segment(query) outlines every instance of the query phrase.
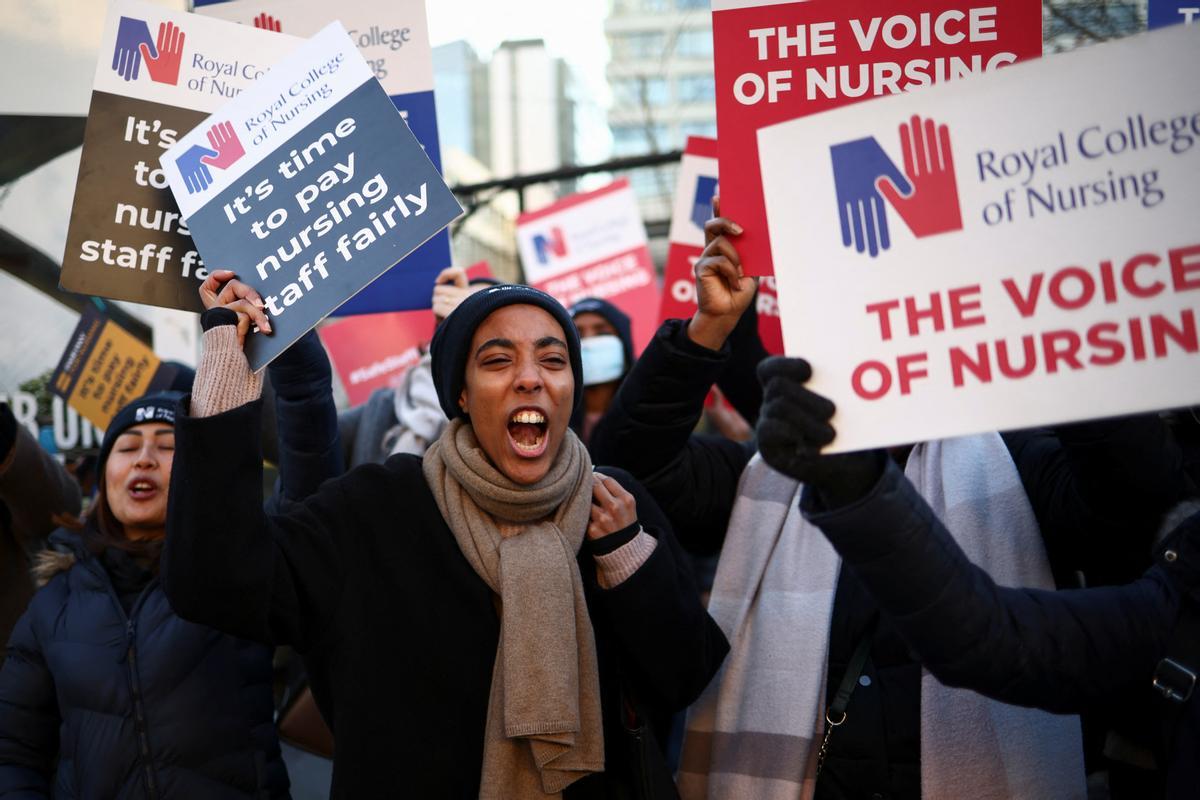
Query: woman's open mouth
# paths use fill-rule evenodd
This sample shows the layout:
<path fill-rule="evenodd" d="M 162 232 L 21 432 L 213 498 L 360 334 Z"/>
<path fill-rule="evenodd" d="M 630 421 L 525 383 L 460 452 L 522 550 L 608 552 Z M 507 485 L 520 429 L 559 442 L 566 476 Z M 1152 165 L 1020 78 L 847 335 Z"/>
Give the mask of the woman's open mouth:
<path fill-rule="evenodd" d="M 507 424 L 509 438 L 514 450 L 520 457 L 535 458 L 540 456 L 545 452 L 547 444 L 547 422 L 545 414 L 538 409 L 524 408 L 513 412 Z"/>
<path fill-rule="evenodd" d="M 153 481 L 144 479 L 135 479 L 127 484 L 127 492 L 132 499 L 136 501 L 146 501 L 151 499 L 157 495 L 159 488 L 157 483 Z"/>

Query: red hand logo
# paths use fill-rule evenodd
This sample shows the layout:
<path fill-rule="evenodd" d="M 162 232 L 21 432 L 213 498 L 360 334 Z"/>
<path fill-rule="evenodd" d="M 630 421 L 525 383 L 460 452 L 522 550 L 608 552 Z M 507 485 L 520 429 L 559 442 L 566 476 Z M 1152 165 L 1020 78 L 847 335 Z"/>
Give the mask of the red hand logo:
<path fill-rule="evenodd" d="M 261 13 L 254 18 L 253 23 L 255 28 L 263 29 L 275 32 L 281 32 L 281 25 L 280 21 L 272 16 L 265 13 Z"/>
<path fill-rule="evenodd" d="M 166 22 L 159 25 L 156 47 L 157 57 L 152 56 L 146 44 L 141 44 L 139 50 L 153 81 L 173 85 L 177 85 L 182 58 L 185 35 L 181 29 L 172 22 Z"/>
<path fill-rule="evenodd" d="M 914 115 L 909 123 L 900 127 L 905 173 L 912 183 L 913 191 L 907 196 L 901 193 L 889 177 L 884 176 L 877 179 L 876 188 L 900 215 L 915 236 L 921 237 L 963 229 L 949 131 L 946 125 L 937 126 L 932 119 L 923 120 Z"/>
<path fill-rule="evenodd" d="M 207 135 L 212 147 L 217 153 L 216 157 L 206 155 L 202 157 L 201 162 L 225 170 L 243 156 L 245 151 L 230 122 L 216 123 L 210 130 Z"/>

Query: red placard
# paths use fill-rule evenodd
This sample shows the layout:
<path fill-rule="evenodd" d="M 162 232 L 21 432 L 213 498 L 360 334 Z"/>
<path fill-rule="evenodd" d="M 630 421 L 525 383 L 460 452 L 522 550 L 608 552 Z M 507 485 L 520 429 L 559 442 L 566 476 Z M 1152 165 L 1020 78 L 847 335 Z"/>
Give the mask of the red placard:
<path fill-rule="evenodd" d="M 434 329 L 434 318 L 431 310 L 409 311 L 357 316 L 320 327 L 319 335 L 330 356 L 348 395 L 351 405 L 357 405 L 366 401 L 375 390 L 389 385 L 420 359 L 422 346 L 431 339 Z"/>
<path fill-rule="evenodd" d="M 480 260 L 466 269 L 468 280 L 474 280 L 478 278 L 494 278 L 494 275 L 487 260 Z"/>
<path fill-rule="evenodd" d="M 659 291 L 636 198 L 627 180 L 622 179 L 595 191 L 573 195 L 543 209 L 520 216 L 517 221 L 518 244 L 528 284 L 547 292 L 568 307 L 585 297 L 596 297 L 613 303 L 631 318 L 635 353 L 640 353 L 654 333 L 659 303 Z"/>
<path fill-rule="evenodd" d="M 435 319 L 432 310 L 420 310 L 356 316 L 320 327 L 319 335 L 330 356 L 353 406 L 366 401 L 375 390 L 392 384 L 420 359 L 422 347 L 433 338 Z M 469 280 L 494 277 L 488 261 L 482 260 L 465 269 Z"/>
<path fill-rule="evenodd" d="M 982 72 L 1042 54 L 1042 4 L 1037 0 L 990 0 L 897 0 L 884 4 L 871 0 L 814 0 L 782 3 L 777 0 L 713 0 L 713 25 L 718 127 L 720 134 L 719 158 L 724 176 L 721 187 L 723 213 L 745 228 L 737 247 L 749 274 L 773 275 L 758 151 L 757 130 L 767 126 L 886 94 L 892 94 L 951 78 Z"/>
<path fill-rule="evenodd" d="M 693 269 L 704 248 L 704 223 L 711 215 L 711 201 L 718 177 L 717 154 L 717 140 L 689 136 L 679 171 L 669 237 L 669 246 L 659 313 L 659 324 L 668 319 L 689 319 L 697 310 Z M 757 303 L 760 337 L 769 354 L 782 354 L 783 346 L 775 282 L 771 276 L 760 279 Z"/>

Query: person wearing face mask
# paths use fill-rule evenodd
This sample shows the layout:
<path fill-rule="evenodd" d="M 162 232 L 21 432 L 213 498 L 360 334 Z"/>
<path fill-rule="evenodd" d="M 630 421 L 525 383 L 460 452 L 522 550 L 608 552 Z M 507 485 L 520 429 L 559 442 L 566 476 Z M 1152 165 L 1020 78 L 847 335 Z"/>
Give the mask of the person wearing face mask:
<path fill-rule="evenodd" d="M 34 572 L 42 587 L 16 625 L 0 677 L 0 797 L 288 798 L 290 786 L 273 725 L 271 650 L 183 620 L 173 612 L 159 580 L 159 561 L 168 527 L 167 508 L 174 458 L 176 393 L 145 396 L 120 409 L 106 430 L 98 458 L 99 492 L 79 532 L 61 529 L 49 538 L 54 549 L 39 554 Z"/>
<path fill-rule="evenodd" d="M 572 427 L 586 445 L 595 429 L 610 405 L 623 379 L 634 362 L 631 326 L 630 318 L 612 303 L 599 298 L 585 298 L 575 303 L 569 310 L 579 334 L 583 369 L 584 397 L 582 413 L 572 419 Z"/>
<path fill-rule="evenodd" d="M 259 379 L 249 369 L 238 338 L 249 329 L 251 315 L 224 308 L 204 313 L 204 354 L 191 399 L 183 401 L 164 582 L 173 604 L 186 618 L 255 640 L 321 652 L 333 685 L 334 797 L 637 798 L 640 782 L 659 776 L 623 731 L 630 700 L 665 714 L 688 706 L 713 676 L 729 645 L 700 604 L 686 560 L 655 503 L 625 472 L 593 469 L 589 455 L 567 423 L 584 396 L 579 340 L 569 315 L 552 297 L 529 287 L 498 285 L 465 298 L 440 326 L 431 345 L 433 383 L 449 424 L 423 457 L 405 454 L 355 468 L 284 514 L 266 515 L 253 496 L 261 475 Z"/>

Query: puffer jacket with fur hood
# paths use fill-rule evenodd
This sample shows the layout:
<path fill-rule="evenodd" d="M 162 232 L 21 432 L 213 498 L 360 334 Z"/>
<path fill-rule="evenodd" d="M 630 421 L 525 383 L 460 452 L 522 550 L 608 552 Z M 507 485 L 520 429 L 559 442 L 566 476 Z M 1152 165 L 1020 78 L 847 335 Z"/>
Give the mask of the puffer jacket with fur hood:
<path fill-rule="evenodd" d="M 289 785 L 273 725 L 271 650 L 181 619 L 173 611 L 156 577 L 149 583 L 126 615 L 103 564 L 86 549 L 78 535 L 61 530 L 50 536 L 53 549 L 40 555 L 35 570 L 41 587 L 13 632 L 0 678 L 0 798 L 173 798 L 214 800 L 289 797 Z"/>

